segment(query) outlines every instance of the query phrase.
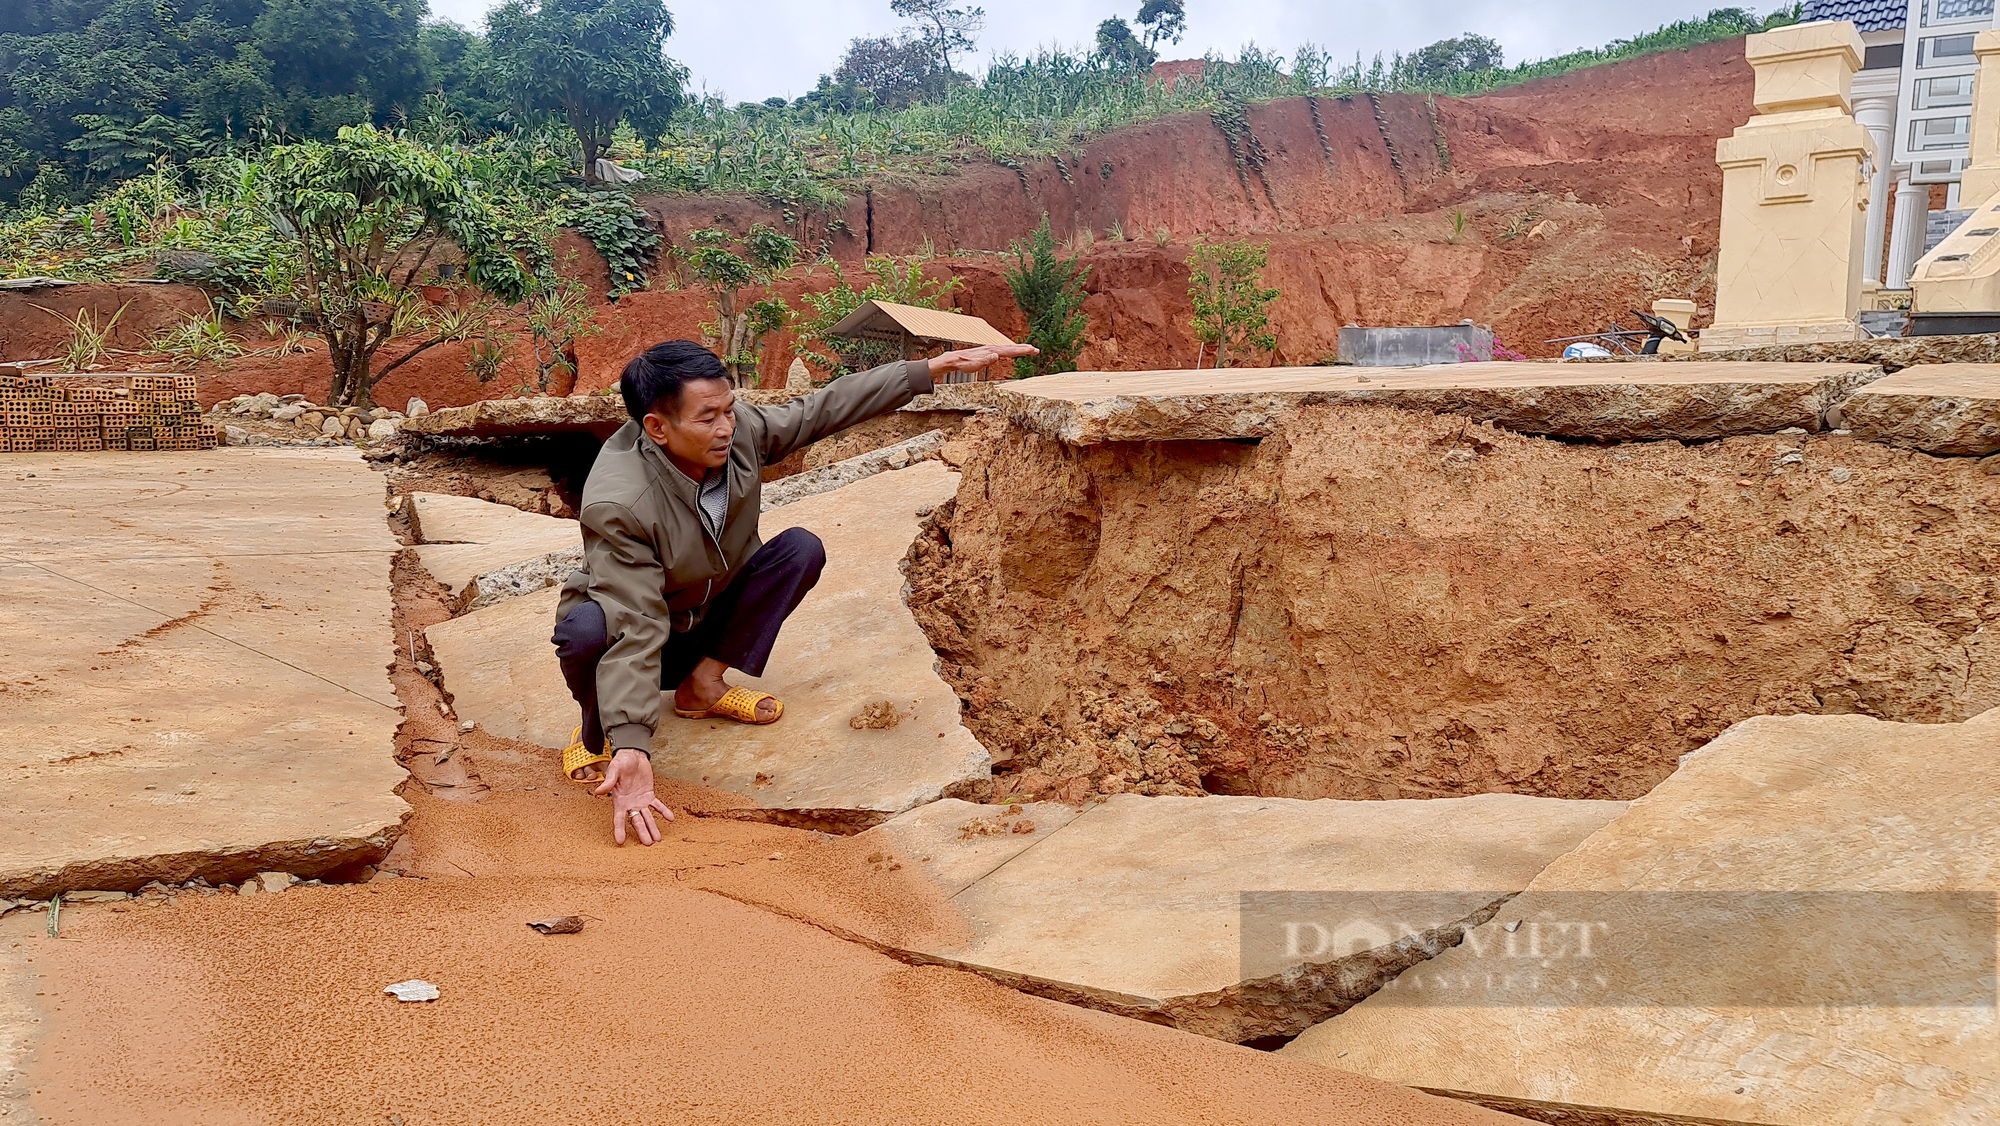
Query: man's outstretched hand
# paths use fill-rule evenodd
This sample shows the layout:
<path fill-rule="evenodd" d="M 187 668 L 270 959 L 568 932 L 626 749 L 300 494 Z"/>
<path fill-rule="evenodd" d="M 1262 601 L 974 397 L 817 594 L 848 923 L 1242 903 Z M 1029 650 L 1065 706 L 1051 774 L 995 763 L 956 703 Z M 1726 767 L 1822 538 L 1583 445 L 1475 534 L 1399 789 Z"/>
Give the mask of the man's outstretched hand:
<path fill-rule="evenodd" d="M 1003 359 L 1040 354 L 1034 346 L 1023 344 L 981 346 L 946 353 L 928 360 L 930 373 L 934 378 L 949 372 L 973 372 L 982 370 Z"/>
<path fill-rule="evenodd" d="M 674 820 L 673 812 L 655 796 L 651 760 L 641 751 L 625 749 L 616 752 L 603 780 L 593 792 L 596 796 L 611 796 L 614 807 L 613 840 L 622 847 L 627 838 L 628 824 L 641 843 L 651 846 L 661 839 L 661 830 L 652 817 L 656 811 L 667 823 Z"/>

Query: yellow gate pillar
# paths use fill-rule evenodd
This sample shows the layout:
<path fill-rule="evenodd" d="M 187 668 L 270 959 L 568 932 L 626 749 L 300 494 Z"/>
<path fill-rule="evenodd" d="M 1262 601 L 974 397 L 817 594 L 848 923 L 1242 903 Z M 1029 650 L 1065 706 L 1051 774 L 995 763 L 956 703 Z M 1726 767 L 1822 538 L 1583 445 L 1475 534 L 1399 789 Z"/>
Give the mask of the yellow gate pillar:
<path fill-rule="evenodd" d="M 1863 338 L 1858 322 L 1869 172 L 1876 155 L 1868 130 L 1851 117 L 1851 84 L 1863 53 L 1863 43 L 1851 22 L 1814 22 L 1748 36 L 1745 55 L 1755 71 L 1754 103 L 1759 114 L 1716 145 L 1723 183 L 1715 322 L 1699 338 L 1702 351 Z"/>
<path fill-rule="evenodd" d="M 1974 213 L 1920 259 L 1911 275 L 1915 335 L 1989 331 L 1995 314 L 2000 314 L 2000 234 L 2000 30 L 1981 31 L 1974 40 L 1974 50 L 1980 61 L 1970 116 L 1970 163 L 1961 176 L 1960 201 Z M 1970 314 L 1977 320 L 1931 319 L 1960 317 Z"/>
<path fill-rule="evenodd" d="M 1971 207 L 2000 194 L 2000 80 L 1987 81 L 1989 75 L 2000 74 L 2000 31 L 1989 30 L 1978 33 L 1974 41 L 1974 52 L 1979 61 L 1970 116 L 1970 163 L 1961 175 L 1960 198 L 1963 206 Z"/>

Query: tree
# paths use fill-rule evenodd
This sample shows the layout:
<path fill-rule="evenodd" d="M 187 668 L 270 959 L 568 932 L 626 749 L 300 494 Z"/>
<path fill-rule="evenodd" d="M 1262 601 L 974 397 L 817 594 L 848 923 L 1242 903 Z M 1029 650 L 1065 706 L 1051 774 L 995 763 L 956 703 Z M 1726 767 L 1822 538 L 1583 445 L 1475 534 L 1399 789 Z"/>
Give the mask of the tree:
<path fill-rule="evenodd" d="M 429 80 L 417 36 L 429 10 L 425 0 L 269 0 L 255 21 L 253 47 L 268 64 L 271 83 L 287 100 L 286 119 L 293 127 L 310 129 L 325 116 L 310 103 L 324 99 L 357 98 L 363 107 L 359 120 L 385 121 L 393 107 L 411 108 Z"/>
<path fill-rule="evenodd" d="M 1098 56 L 1113 67 L 1139 69 L 1152 66 L 1157 60 L 1158 54 L 1136 36 L 1123 18 L 1113 16 L 1099 23 L 1096 34 L 1096 51 Z"/>
<path fill-rule="evenodd" d="M 1458 37 L 1437 42 L 1418 50 L 1405 61 L 1411 77 L 1418 84 L 1432 86 L 1448 83 L 1451 79 L 1501 67 L 1504 63 L 1503 49 L 1497 41 L 1471 32 Z"/>
<path fill-rule="evenodd" d="M 426 23 L 419 32 L 419 44 L 431 82 L 425 101 L 433 112 L 440 107 L 452 116 L 462 130 L 476 135 L 499 131 L 508 108 L 507 91 L 494 89 L 490 80 L 495 70 L 487 39 L 446 20 Z M 423 110 L 413 106 L 413 117 Z"/>
<path fill-rule="evenodd" d="M 488 42 L 501 85 L 513 93 L 521 108 L 529 114 L 561 116 L 580 138 L 584 179 L 596 180 L 596 164 L 622 120 L 648 139 L 662 135 L 683 99 L 687 70 L 664 55 L 664 44 L 674 25 L 662 0 L 510 0 L 488 15 Z"/>
<path fill-rule="evenodd" d="M 366 125 L 341 129 L 333 142 L 308 141 L 273 148 L 265 161 L 264 180 L 271 208 L 298 240 L 302 267 L 298 290 L 303 320 L 328 343 L 334 371 L 328 404 L 371 404 L 374 385 L 383 377 L 435 345 L 472 335 L 483 321 L 477 304 L 442 314 L 432 310 L 414 289 L 428 267 L 454 247 L 464 255 L 464 274 L 473 292 L 513 303 L 528 297 L 533 281 L 511 250 L 493 203 L 476 192 L 463 158 L 451 150 L 435 151 Z M 422 341 L 377 371 L 372 359 L 394 336 L 422 335 Z"/>
<path fill-rule="evenodd" d="M 906 36 L 898 38 L 879 37 L 853 40 L 830 80 L 823 79 L 823 89 L 830 93 L 849 88 L 866 93 L 873 108 L 902 109 L 917 101 L 941 99 L 948 89 L 950 72 L 939 68 L 933 48 L 921 40 Z M 838 101 L 837 93 L 830 100 Z M 861 107 L 842 107 L 849 110 Z"/>
<path fill-rule="evenodd" d="M 1227 367 L 1231 348 L 1274 349 L 1275 337 L 1269 330 L 1268 308 L 1281 291 L 1263 287 L 1261 273 L 1267 263 L 1267 247 L 1243 242 L 1209 243 L 1197 240 L 1189 257 L 1190 276 L 1189 291 L 1194 310 L 1193 326 L 1200 340 L 1215 348 L 1215 368 Z"/>
<path fill-rule="evenodd" d="M 1059 257 L 1047 212 L 1028 241 L 1015 240 L 1011 245 L 1016 264 L 1003 272 L 1029 328 L 1025 342 L 1036 346 L 1041 354 L 1014 359 L 1016 378 L 1075 370 L 1087 325 L 1087 316 L 1082 312 L 1089 269 L 1077 255 L 1066 260 Z"/>
<path fill-rule="evenodd" d="M 951 57 L 954 51 L 970 51 L 975 44 L 977 34 L 983 29 L 984 11 L 982 7 L 954 7 L 951 0 L 891 0 L 892 11 L 897 15 L 916 24 L 918 38 L 935 56 L 942 71 L 948 73 L 954 70 Z"/>
<path fill-rule="evenodd" d="M 753 286 L 767 287 L 799 260 L 799 243 L 762 223 L 754 224 L 739 243 L 726 231 L 710 228 L 691 230 L 678 254 L 696 281 L 716 294 L 718 321 L 704 327 L 716 341 L 733 386 L 742 387 L 757 371 L 762 338 L 785 323 L 790 311 L 782 301 L 769 297 L 745 304 L 742 291 Z"/>
<path fill-rule="evenodd" d="M 1184 0 L 1144 0 L 1136 16 L 1136 23 L 1145 30 L 1145 46 L 1156 54 L 1161 42 L 1178 43 L 1184 34 L 1186 23 Z"/>

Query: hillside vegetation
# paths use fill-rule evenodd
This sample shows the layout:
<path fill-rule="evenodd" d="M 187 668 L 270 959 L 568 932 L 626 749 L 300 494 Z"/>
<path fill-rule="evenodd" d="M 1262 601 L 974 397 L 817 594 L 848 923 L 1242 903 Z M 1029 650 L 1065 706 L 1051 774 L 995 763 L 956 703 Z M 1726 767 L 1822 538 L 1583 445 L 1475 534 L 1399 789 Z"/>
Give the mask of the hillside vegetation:
<path fill-rule="evenodd" d="M 473 147 L 500 140 L 526 170 L 552 162 L 573 175 L 588 175 L 584 150 L 598 147 L 534 80 L 548 61 L 511 48 L 509 12 L 536 12 L 518 0 L 494 12 L 489 35 L 428 19 L 424 0 L 116 0 L 102 8 L 53 0 L 17 0 L 0 18 L 0 199 L 19 213 L 51 213 L 162 165 L 197 168 L 202 157 L 250 157 L 279 142 L 330 137 L 342 126 L 373 123 L 439 146 Z M 1499 65 L 1498 45 L 1469 34 L 1404 55 L 1340 62 L 1334 48 L 1308 43 L 1287 56 L 1248 45 L 1235 56 L 1176 65 L 1170 81 L 1113 48 L 1067 50 L 995 58 L 978 79 L 953 71 L 934 84 L 904 65 L 859 86 L 845 71 L 869 41 L 856 41 L 838 83 L 829 75 L 815 92 L 792 102 L 737 103 L 682 96 L 685 68 L 661 55 L 598 82 L 649 82 L 650 89 L 611 117 L 610 153 L 643 173 L 640 190 L 744 192 L 791 204 L 829 203 L 846 188 L 886 172 L 936 171 L 957 162 L 1054 156 L 1115 127 L 1188 111 L 1240 117 L 1244 103 L 1287 96 L 1378 91 L 1473 94 L 1642 55 L 1738 36 L 1797 18 L 1793 7 L 1762 18 L 1741 8 L 1725 8 L 1608 46 L 1511 66 Z M 540 10 L 592 8 L 670 43 L 672 19 L 654 0 L 542 0 Z"/>

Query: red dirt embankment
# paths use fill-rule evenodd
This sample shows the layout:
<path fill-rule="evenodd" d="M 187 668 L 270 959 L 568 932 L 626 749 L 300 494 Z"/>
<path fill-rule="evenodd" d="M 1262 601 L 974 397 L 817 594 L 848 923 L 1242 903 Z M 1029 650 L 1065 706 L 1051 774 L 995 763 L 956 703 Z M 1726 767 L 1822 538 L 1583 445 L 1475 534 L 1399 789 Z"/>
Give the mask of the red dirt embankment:
<path fill-rule="evenodd" d="M 1381 406 L 1302 408 L 1262 443 L 1178 442 L 1069 447 L 990 420 L 970 424 L 946 455 L 979 468 L 912 551 L 911 601 L 984 744 L 1017 754 L 996 791 L 1076 799 L 1093 790 L 1357 798 L 1520 792 L 1572 798 L 1637 798 L 1726 725 L 1756 714 L 1856 712 L 1906 722 L 1958 721 L 2000 703 L 2000 482 L 1968 459 L 1940 459 L 1836 436 L 1738 437 L 1690 448 L 1668 441 L 1601 448 L 1534 438 Z M 1803 465 L 1776 469 L 1780 448 L 1802 450 Z"/>
<path fill-rule="evenodd" d="M 1713 143 L 1752 116 L 1752 76 L 1739 39 L 1607 65 L 1470 99 L 1394 95 L 1282 100 L 1250 107 L 1234 137 L 1206 115 L 1185 115 L 1112 131 L 1060 158 L 966 167 L 961 174 L 879 185 L 852 198 L 831 226 L 823 215 L 790 224 L 774 207 L 702 197 L 655 198 L 647 202 L 671 238 L 695 227 L 771 222 L 852 263 L 867 253 L 913 254 L 929 246 L 942 256 L 935 266 L 969 281 L 957 306 L 1016 334 L 1025 329 L 992 257 L 1049 215 L 1059 238 L 1092 231 L 1087 368 L 1130 369 L 1192 366 L 1197 346 L 1188 324 L 1186 253 L 1196 238 L 1247 238 L 1271 244 L 1267 281 L 1282 293 L 1273 310 L 1278 363 L 1314 363 L 1333 354 L 1340 325 L 1491 322 L 1506 340 L 1530 354 L 1555 354 L 1547 338 L 1594 331 L 1661 296 L 1691 296 L 1709 305 L 1720 188 Z"/>
<path fill-rule="evenodd" d="M 1248 107 L 1240 127 L 1194 113 L 1111 131 L 1058 158 L 968 165 L 956 175 L 899 179 L 854 192 L 838 213 L 793 213 L 744 197 L 701 195 L 643 199 L 669 242 L 698 227 L 746 228 L 767 221 L 854 268 L 868 253 L 937 254 L 926 269 L 964 281 L 955 305 L 1018 337 L 1026 326 L 1003 279 L 1004 251 L 1048 214 L 1060 238 L 1090 237 L 1085 368 L 1127 370 L 1194 366 L 1198 349 L 1189 322 L 1187 253 L 1195 239 L 1245 238 L 1269 244 L 1268 283 L 1282 291 L 1272 311 L 1277 363 L 1312 364 L 1333 357 L 1342 324 L 1490 323 L 1511 346 L 1535 356 L 1559 352 L 1544 339 L 1595 331 L 1664 295 L 1711 303 L 1720 184 L 1713 143 L 1750 117 L 1752 77 L 1739 39 L 1594 68 L 1471 99 L 1393 95 L 1283 100 Z M 658 340 L 698 336 L 715 311 L 704 292 L 674 290 L 659 276 L 651 289 L 607 305 L 604 260 L 572 234 L 558 253 L 598 297 L 599 335 L 579 342 L 580 390 L 607 387 L 633 353 Z M 396 407 L 413 394 L 437 406 L 517 393 L 527 369 L 518 360 L 502 377 L 482 385 L 467 372 L 469 344 L 439 346 L 385 381 L 377 400 Z M 323 396 L 329 378 L 323 354 L 202 366 L 206 398 L 263 390 Z M 72 287 L 58 303 L 91 303 L 106 313 L 132 300 L 118 346 L 132 349 L 201 301 L 181 286 Z M 62 327 L 19 294 L 0 294 L 0 360 L 49 356 L 60 350 Z M 767 382 L 781 383 L 795 347 L 789 331 L 769 338 L 761 367 Z M 805 272 L 776 287 L 786 300 L 830 284 L 824 272 Z"/>

